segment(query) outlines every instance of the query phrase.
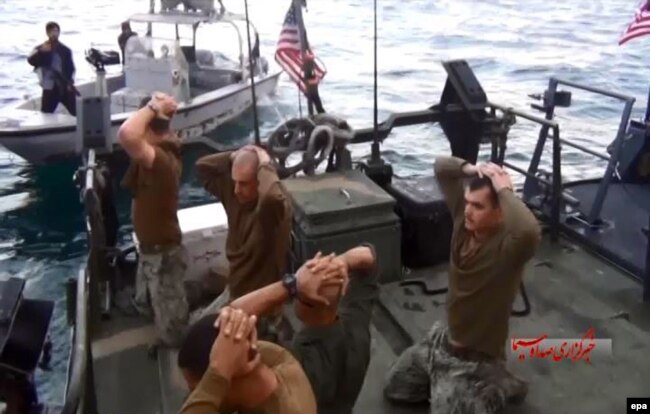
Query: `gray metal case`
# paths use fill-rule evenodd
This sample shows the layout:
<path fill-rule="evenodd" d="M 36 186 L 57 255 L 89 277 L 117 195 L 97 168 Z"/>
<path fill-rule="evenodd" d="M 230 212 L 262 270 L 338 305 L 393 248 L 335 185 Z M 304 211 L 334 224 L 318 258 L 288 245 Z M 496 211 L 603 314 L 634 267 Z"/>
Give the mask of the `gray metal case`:
<path fill-rule="evenodd" d="M 360 171 L 349 171 L 286 179 L 282 181 L 282 185 L 292 201 L 294 212 L 294 219 L 292 237 L 292 252 L 297 266 L 312 257 L 320 250 L 324 255 L 333 252 L 339 254 L 364 242 L 372 243 L 376 250 L 380 272 L 379 279 L 382 283 L 400 280 L 402 275 L 400 240 L 401 228 L 399 217 L 394 213 L 395 199 Z"/>

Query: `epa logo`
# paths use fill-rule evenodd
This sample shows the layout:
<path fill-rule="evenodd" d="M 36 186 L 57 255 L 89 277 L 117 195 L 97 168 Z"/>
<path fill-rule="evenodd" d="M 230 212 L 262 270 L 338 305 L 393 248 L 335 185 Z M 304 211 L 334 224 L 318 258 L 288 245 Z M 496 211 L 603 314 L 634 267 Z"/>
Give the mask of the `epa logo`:
<path fill-rule="evenodd" d="M 643 403 L 645 404 L 631 404 L 631 409 L 635 411 L 643 410 L 647 410 L 648 408 L 647 404 Z"/>

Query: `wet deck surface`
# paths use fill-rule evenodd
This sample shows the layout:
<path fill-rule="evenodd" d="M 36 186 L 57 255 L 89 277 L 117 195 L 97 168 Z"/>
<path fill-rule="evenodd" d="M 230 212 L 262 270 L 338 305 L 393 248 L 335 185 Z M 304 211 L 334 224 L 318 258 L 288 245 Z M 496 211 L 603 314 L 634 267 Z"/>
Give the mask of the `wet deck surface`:
<path fill-rule="evenodd" d="M 532 308 L 531 316 L 511 319 L 511 337 L 536 338 L 545 333 L 551 338 L 580 338 L 593 326 L 597 338 L 612 338 L 613 354 L 608 359 L 594 355 L 590 365 L 584 361 L 518 360 L 511 358 L 508 363 L 511 371 L 530 382 L 529 396 L 522 406 L 508 408 L 507 413 L 625 413 L 626 397 L 650 395 L 650 307 L 641 303 L 641 286 L 610 266 L 564 241 L 555 246 L 545 240 L 536 257 L 529 265 L 524 279 Z M 153 339 L 154 333 L 150 324 L 139 318 L 123 316 L 116 312 L 114 319 L 106 324 L 105 334 L 94 345 L 96 383 L 101 414 L 148 414 L 177 412 L 186 391 L 175 365 L 175 354 L 169 350 L 160 352 L 157 360 L 147 357 L 147 343 Z M 399 407 L 386 402 L 382 396 L 383 380 L 390 366 L 402 350 L 425 333 L 434 321 L 445 319 L 445 296 L 423 296 L 413 287 L 403 288 L 394 283 L 382 286 L 380 305 L 376 309 L 372 329 L 373 337 L 371 362 L 362 391 L 355 409 L 356 413 L 428 413 L 428 406 Z M 431 288 L 447 286 L 446 266 L 411 271 L 407 278 L 424 278 Z M 519 298 L 515 308 L 522 306 Z M 390 320 L 399 321 L 399 326 Z"/>

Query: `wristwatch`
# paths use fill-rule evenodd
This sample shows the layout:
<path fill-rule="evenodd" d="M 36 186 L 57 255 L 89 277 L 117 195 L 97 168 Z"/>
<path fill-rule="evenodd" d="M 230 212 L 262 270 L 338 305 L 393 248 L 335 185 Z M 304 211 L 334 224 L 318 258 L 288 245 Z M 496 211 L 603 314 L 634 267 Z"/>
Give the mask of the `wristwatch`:
<path fill-rule="evenodd" d="M 283 276 L 282 281 L 282 285 L 286 288 L 289 293 L 289 295 L 292 299 L 296 297 L 297 293 L 297 280 L 295 274 L 289 273 L 288 273 Z"/>

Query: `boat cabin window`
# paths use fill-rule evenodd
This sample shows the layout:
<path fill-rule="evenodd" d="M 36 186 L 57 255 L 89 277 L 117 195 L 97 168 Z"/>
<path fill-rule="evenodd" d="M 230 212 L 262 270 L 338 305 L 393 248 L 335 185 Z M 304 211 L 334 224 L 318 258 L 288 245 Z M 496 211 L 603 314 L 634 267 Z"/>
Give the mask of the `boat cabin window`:
<path fill-rule="evenodd" d="M 196 31 L 195 53 L 197 67 L 208 69 L 218 68 L 222 70 L 240 70 L 239 60 L 240 48 L 239 38 L 237 32 L 232 25 L 220 23 L 222 24 L 203 24 L 199 25 Z"/>
<path fill-rule="evenodd" d="M 159 91 L 167 93 L 175 97 L 179 102 L 189 99 L 189 65 L 178 40 L 163 39 L 146 36 L 131 36 L 125 48 L 125 73 L 126 87 L 148 93 Z"/>

